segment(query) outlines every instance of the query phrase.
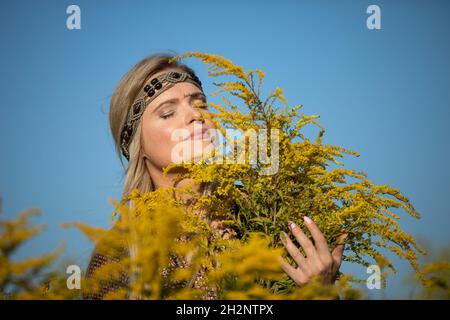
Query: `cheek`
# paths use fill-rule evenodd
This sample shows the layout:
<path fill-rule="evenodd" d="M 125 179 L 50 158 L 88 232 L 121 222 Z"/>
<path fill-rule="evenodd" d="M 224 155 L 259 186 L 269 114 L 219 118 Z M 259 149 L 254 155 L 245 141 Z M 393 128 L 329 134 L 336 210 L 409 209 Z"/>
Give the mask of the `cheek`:
<path fill-rule="evenodd" d="M 144 152 L 150 159 L 152 161 L 159 166 L 164 166 L 168 165 L 171 161 L 171 154 L 173 146 L 178 142 L 171 140 L 172 133 L 177 127 L 170 121 L 150 121 L 142 125 L 143 144 Z"/>

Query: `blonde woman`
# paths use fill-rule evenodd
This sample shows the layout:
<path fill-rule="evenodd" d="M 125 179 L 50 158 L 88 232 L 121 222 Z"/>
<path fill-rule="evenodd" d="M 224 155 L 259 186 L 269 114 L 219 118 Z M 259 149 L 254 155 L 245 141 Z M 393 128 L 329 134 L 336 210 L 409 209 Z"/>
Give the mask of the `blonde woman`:
<path fill-rule="evenodd" d="M 121 80 L 114 92 L 111 100 L 109 117 L 111 132 L 116 146 L 116 150 L 125 170 L 123 193 L 127 194 L 136 188 L 144 193 L 163 187 L 174 186 L 172 180 L 179 172 L 171 172 L 166 177 L 162 175 L 163 168 L 174 161 L 173 151 L 181 142 L 187 148 L 200 143 L 200 149 L 205 148 L 217 140 L 215 126 L 210 120 L 203 118 L 201 113 L 194 104 L 207 102 L 201 82 L 192 69 L 180 62 L 169 63 L 169 59 L 174 56 L 163 54 L 157 54 L 145 58 L 136 64 Z M 307 217 L 305 221 L 314 239 L 314 244 L 294 222 L 290 222 L 288 227 L 306 253 L 305 257 L 286 234 L 283 242 L 287 250 L 299 267 L 294 267 L 282 260 L 282 268 L 300 286 L 308 283 L 313 276 L 321 275 L 325 282 L 332 283 L 340 267 L 344 245 L 339 245 L 330 252 L 325 238 L 312 220 Z M 124 273 L 121 278 L 108 283 L 96 294 L 86 294 L 85 297 L 93 299 L 101 299 L 107 292 L 127 286 L 128 276 Z M 94 253 L 89 264 L 87 275 L 91 277 L 96 268 L 116 258 Z M 220 222 L 214 221 L 215 225 L 224 238 L 238 235 L 234 230 L 222 228 Z M 195 192 L 206 194 L 211 191 L 212 185 L 192 185 Z M 193 182 L 188 179 L 179 182 L 175 187 L 180 189 Z M 201 273 L 195 285 L 202 289 Z M 204 298 L 214 299 L 214 292 L 210 291 Z M 190 196 L 180 195 L 189 204 Z M 192 156 L 202 151 L 194 148 Z M 124 158 L 129 162 L 124 164 Z M 179 139 L 172 139 L 175 135 Z M 340 240 L 344 240 L 344 234 Z"/>

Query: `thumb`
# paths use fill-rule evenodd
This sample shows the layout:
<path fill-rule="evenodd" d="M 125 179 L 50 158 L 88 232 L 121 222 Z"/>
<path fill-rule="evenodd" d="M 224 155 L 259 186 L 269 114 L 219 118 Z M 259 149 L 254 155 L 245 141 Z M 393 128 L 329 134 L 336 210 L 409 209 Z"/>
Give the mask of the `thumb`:
<path fill-rule="evenodd" d="M 347 232 L 343 234 L 341 234 L 337 239 L 337 244 L 335 247 L 332 252 L 332 256 L 334 261 L 337 266 L 341 266 L 340 265 L 342 261 L 342 258 L 345 246 L 345 240 L 348 236 Z"/>

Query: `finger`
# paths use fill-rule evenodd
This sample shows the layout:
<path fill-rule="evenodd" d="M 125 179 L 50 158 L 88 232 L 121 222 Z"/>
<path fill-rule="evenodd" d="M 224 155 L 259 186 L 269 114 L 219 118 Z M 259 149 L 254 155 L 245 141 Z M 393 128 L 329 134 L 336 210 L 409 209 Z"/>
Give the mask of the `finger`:
<path fill-rule="evenodd" d="M 293 267 L 288 263 L 280 256 L 279 255 L 278 259 L 281 266 L 284 271 L 291 277 L 295 277 L 296 272 L 296 268 Z"/>
<path fill-rule="evenodd" d="M 280 256 L 279 255 L 278 259 L 281 266 L 284 272 L 290 277 L 298 284 L 302 284 L 307 282 L 307 278 L 306 277 L 300 269 L 297 269 L 293 267 L 288 263 Z"/>
<path fill-rule="evenodd" d="M 323 257 L 329 257 L 330 255 L 330 251 L 328 247 L 327 242 L 325 238 L 320 230 L 314 221 L 310 218 L 306 216 L 304 216 L 304 220 L 306 226 L 310 232 L 314 240 L 316 248 L 319 254 Z"/>
<path fill-rule="evenodd" d="M 343 253 L 345 248 L 345 244 L 344 242 L 348 235 L 347 233 L 344 233 L 337 238 L 337 244 L 335 248 L 333 249 L 332 254 L 333 259 L 335 263 L 335 265 L 339 267 L 341 265 Z"/>
<path fill-rule="evenodd" d="M 294 260 L 299 266 L 303 266 L 305 263 L 305 258 L 300 251 L 291 240 L 288 235 L 284 232 L 282 232 L 281 239 L 284 245 L 288 252 Z"/>
<path fill-rule="evenodd" d="M 317 254 L 314 245 L 304 233 L 298 225 L 291 221 L 288 221 L 288 225 L 291 231 L 294 235 L 297 240 L 306 253 L 307 257 L 311 257 Z"/>

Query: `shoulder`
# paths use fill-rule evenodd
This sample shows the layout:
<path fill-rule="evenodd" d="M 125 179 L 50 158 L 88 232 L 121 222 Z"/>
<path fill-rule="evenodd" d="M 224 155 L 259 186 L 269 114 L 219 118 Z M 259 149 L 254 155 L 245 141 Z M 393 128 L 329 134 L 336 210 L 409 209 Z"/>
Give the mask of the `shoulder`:
<path fill-rule="evenodd" d="M 94 252 L 91 257 L 86 271 L 86 277 L 90 278 L 91 277 L 95 274 L 96 270 L 105 265 L 109 263 L 119 262 L 121 260 L 117 257 L 113 257 L 104 254 L 96 253 L 94 249 Z"/>
<path fill-rule="evenodd" d="M 124 272 L 116 273 L 118 272 L 112 272 L 111 274 L 101 275 L 97 274 L 97 271 L 102 267 L 109 264 L 116 264 L 118 269 L 121 267 L 120 262 L 129 252 L 124 248 L 120 248 L 116 254 L 111 254 L 109 250 L 103 250 L 109 245 L 105 240 L 101 240 L 96 246 L 90 258 L 86 272 L 86 280 L 89 281 L 98 282 L 98 290 L 95 291 L 83 290 L 83 299 L 96 300 L 103 299 L 106 294 L 112 291 L 120 289 L 128 286 L 129 280 L 128 275 Z"/>

